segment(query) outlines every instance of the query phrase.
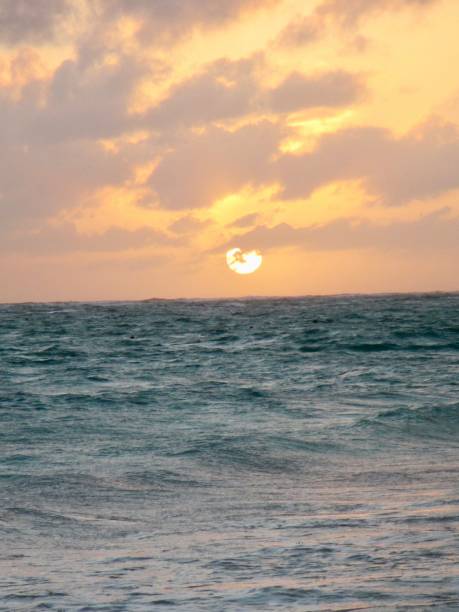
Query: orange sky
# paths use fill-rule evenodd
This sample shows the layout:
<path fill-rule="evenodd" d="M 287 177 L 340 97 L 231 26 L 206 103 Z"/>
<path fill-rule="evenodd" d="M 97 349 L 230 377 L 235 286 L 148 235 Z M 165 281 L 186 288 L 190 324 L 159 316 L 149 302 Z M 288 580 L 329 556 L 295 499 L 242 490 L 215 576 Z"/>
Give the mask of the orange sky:
<path fill-rule="evenodd" d="M 182 0 L 0 0 L 0 301 L 119 299 L 446 290 L 458 290 L 459 234 L 459 51 L 459 3 L 453 0 Z M 261 250 L 264 264 L 253 274 L 241 276 L 227 269 L 224 252 L 233 247 Z"/>

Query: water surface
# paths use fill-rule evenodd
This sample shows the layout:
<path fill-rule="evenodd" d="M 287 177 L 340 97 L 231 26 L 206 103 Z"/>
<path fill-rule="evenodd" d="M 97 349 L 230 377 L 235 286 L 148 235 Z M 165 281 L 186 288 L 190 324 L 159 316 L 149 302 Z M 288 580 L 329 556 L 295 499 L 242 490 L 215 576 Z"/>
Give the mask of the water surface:
<path fill-rule="evenodd" d="M 0 306 L 0 610 L 244 610 L 459 609 L 459 294 L 438 295 L 86 304 L 29 304 Z"/>

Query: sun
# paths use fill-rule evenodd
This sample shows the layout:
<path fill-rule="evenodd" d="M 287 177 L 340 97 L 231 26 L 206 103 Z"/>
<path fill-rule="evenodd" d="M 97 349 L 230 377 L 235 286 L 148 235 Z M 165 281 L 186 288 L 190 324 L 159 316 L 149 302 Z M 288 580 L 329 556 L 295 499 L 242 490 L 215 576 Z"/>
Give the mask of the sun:
<path fill-rule="evenodd" d="M 228 267 L 233 271 L 239 274 L 250 274 L 256 271 L 262 265 L 262 256 L 257 250 L 243 251 L 239 248 L 232 248 L 226 254 L 226 259 Z"/>

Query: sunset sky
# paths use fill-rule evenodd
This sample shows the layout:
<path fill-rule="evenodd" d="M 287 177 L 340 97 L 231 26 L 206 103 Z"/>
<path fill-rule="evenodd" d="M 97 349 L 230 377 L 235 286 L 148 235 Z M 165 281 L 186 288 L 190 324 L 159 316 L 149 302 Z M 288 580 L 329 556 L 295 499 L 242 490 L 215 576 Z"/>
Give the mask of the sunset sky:
<path fill-rule="evenodd" d="M 459 290 L 459 1 L 449 0 L 0 0 L 0 301 L 139 299 L 153 297 L 200 297 L 448 290 Z M 264 264 L 254 273 L 242 277 L 228 269 L 224 254 L 233 247 L 261 250 Z"/>

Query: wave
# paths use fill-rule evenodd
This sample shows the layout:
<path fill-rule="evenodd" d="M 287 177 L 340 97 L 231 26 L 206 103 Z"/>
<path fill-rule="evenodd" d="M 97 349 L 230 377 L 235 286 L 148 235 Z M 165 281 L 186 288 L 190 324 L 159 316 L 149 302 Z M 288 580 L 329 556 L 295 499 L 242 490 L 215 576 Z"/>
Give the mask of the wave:
<path fill-rule="evenodd" d="M 443 406 L 425 406 L 416 408 L 402 407 L 380 412 L 373 418 L 366 418 L 359 421 L 358 426 L 370 427 L 393 435 L 397 433 L 412 437 L 431 438 L 445 438 L 452 439 L 459 444 L 459 403 L 454 403 Z"/>

